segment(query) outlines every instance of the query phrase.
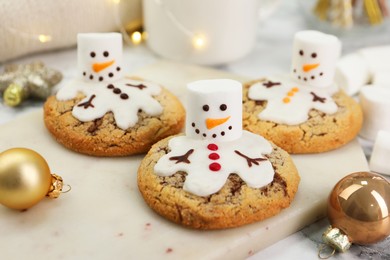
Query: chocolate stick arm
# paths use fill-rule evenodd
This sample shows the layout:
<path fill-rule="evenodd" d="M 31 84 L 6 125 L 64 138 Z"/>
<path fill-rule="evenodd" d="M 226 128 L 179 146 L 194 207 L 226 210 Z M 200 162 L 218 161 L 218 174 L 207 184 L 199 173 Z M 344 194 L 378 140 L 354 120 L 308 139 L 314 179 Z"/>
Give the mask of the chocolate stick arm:
<path fill-rule="evenodd" d="M 240 156 L 246 159 L 247 163 L 249 167 L 252 167 L 252 164 L 259 165 L 259 162 L 267 160 L 268 159 L 262 158 L 251 158 L 243 154 L 237 150 L 233 151 Z"/>
<path fill-rule="evenodd" d="M 185 163 L 189 164 L 190 163 L 189 159 L 188 159 L 190 155 L 194 152 L 194 149 L 191 149 L 189 150 L 183 155 L 170 157 L 169 160 L 174 160 L 172 161 L 176 160 L 176 164 L 181 163 Z"/>

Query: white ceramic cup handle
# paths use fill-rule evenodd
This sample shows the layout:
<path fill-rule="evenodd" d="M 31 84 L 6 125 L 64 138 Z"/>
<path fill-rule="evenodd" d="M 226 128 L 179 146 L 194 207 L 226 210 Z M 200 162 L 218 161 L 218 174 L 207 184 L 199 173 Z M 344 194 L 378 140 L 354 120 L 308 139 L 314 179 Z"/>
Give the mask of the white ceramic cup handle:
<path fill-rule="evenodd" d="M 258 0 L 259 7 L 258 16 L 260 20 L 264 20 L 274 13 L 274 12 L 279 6 L 281 2 L 280 0 Z"/>

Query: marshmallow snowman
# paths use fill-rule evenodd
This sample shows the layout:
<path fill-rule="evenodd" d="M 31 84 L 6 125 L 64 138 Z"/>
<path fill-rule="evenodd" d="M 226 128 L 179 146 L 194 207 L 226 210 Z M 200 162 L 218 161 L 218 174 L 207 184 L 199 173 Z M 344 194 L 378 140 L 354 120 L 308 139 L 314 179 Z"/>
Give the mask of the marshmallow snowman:
<path fill-rule="evenodd" d="M 66 85 L 57 92 L 56 98 L 61 101 L 65 101 L 75 98 L 78 94 L 82 94 L 86 97 L 75 105 L 72 110 L 72 115 L 80 121 L 85 122 L 93 121 L 102 117 L 109 112 L 113 113 L 116 125 L 121 129 L 125 130 L 136 125 L 139 119 L 139 114 L 141 111 L 151 116 L 157 116 L 163 113 L 163 106 L 153 97 L 158 95 L 161 91 L 161 87 L 157 84 L 150 82 L 130 79 L 122 76 L 121 62 L 122 54 L 122 36 L 118 33 L 87 33 L 85 34 L 78 34 L 78 64 L 81 77 Z"/>
<path fill-rule="evenodd" d="M 290 74 L 293 79 L 300 84 L 314 87 L 323 88 L 331 86 L 334 82 L 334 77 L 337 63 L 341 50 L 341 43 L 337 37 L 317 31 L 308 30 L 306 31 L 301 31 L 295 34 L 293 46 L 292 65 Z"/>
<path fill-rule="evenodd" d="M 242 94 L 242 90 L 241 83 L 228 79 L 220 79 L 216 80 L 201 80 L 188 84 L 188 89 L 190 98 L 187 103 L 186 136 L 197 139 L 212 139 L 218 141 L 229 141 L 240 138 L 242 133 L 242 104 L 239 98 Z"/>
<path fill-rule="evenodd" d="M 255 83 L 249 89 L 248 94 L 248 98 L 254 100 L 267 101 L 266 107 L 258 115 L 259 119 L 287 125 L 298 125 L 305 122 L 309 119 L 309 114 L 310 110 L 315 109 L 328 114 L 333 114 L 337 112 L 338 108 L 337 104 L 333 101 L 332 95 L 338 90 L 333 81 L 334 77 L 337 59 L 339 57 L 341 46 L 340 42 L 335 36 L 316 31 L 302 31 L 295 34 L 293 52 L 291 72 L 289 76 L 270 77 L 267 81 Z"/>
<path fill-rule="evenodd" d="M 112 82 L 122 77 L 122 35 L 119 33 L 81 33 L 77 35 L 78 49 L 78 66 L 79 74 L 85 81 L 92 82 Z"/>
<path fill-rule="evenodd" d="M 160 158 L 154 167 L 155 174 L 162 176 L 170 176 L 180 171 L 188 173 L 182 189 L 198 196 L 208 196 L 219 191 L 224 185 L 230 174 L 235 173 L 251 188 L 260 188 L 272 182 L 274 175 L 274 171 L 272 165 L 265 155 L 271 153 L 273 149 L 270 143 L 262 137 L 251 133 L 242 129 L 242 84 L 236 81 L 227 79 L 219 79 L 217 80 L 202 80 L 188 84 L 188 98 L 186 128 L 186 135 L 171 138 L 168 144 L 169 152 Z"/>

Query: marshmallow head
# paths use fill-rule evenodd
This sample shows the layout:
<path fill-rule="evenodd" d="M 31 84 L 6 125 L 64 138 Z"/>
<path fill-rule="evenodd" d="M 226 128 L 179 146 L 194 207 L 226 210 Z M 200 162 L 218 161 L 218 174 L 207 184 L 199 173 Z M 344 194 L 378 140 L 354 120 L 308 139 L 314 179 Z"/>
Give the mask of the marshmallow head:
<path fill-rule="evenodd" d="M 240 82 L 228 79 L 218 79 L 214 80 L 202 80 L 193 82 L 188 84 L 188 92 L 186 127 L 186 136 L 196 139 L 208 139 L 218 141 L 231 141 L 240 138 L 242 134 L 242 86 Z"/>
<path fill-rule="evenodd" d="M 336 66 L 341 50 L 341 43 L 337 37 L 317 31 L 309 31 L 301 31 L 295 34 L 293 48 L 291 75 L 293 79 L 302 84 L 321 88 L 331 86 L 334 82 L 334 77 Z"/>
<path fill-rule="evenodd" d="M 78 47 L 78 65 L 79 73 L 84 80 L 88 82 L 112 82 L 122 77 L 122 35 L 119 33 L 83 33 L 77 35 Z"/>

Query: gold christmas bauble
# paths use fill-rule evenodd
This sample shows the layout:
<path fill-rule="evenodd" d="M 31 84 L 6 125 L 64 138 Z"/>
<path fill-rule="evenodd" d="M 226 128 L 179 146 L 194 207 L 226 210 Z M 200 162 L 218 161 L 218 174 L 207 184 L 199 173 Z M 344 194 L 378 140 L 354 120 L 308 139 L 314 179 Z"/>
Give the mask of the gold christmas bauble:
<path fill-rule="evenodd" d="M 361 244 L 370 244 L 378 242 L 390 235 L 390 183 L 383 177 L 379 175 L 367 172 L 358 172 L 349 175 L 340 180 L 331 191 L 328 202 L 328 217 L 332 227 L 338 229 L 347 236 L 348 240 L 352 243 Z"/>
<path fill-rule="evenodd" d="M 48 165 L 43 157 L 39 154 L 32 150 L 24 148 L 13 148 L 0 153 L 0 203 L 9 208 L 22 210 L 32 207 L 48 194 L 52 185 L 52 176 Z"/>

